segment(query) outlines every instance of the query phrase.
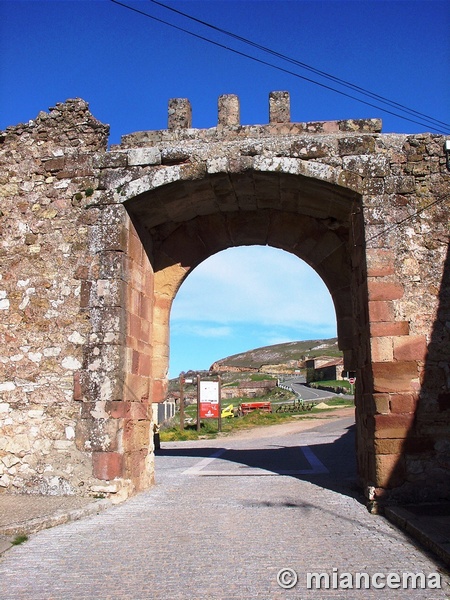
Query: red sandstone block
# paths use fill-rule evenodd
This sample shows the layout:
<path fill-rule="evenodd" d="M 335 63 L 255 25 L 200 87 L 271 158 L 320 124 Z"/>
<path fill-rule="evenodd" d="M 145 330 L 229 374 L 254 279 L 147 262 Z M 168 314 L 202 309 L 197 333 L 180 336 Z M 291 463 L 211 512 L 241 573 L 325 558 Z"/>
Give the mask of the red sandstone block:
<path fill-rule="evenodd" d="M 141 293 L 130 286 L 128 286 L 127 310 L 134 315 L 139 316 L 141 311 Z"/>
<path fill-rule="evenodd" d="M 148 295 L 144 294 L 143 293 L 141 300 L 140 311 L 138 316 L 140 316 L 143 320 L 150 321 L 152 314 L 152 300 Z"/>
<path fill-rule="evenodd" d="M 417 396 L 413 394 L 399 394 L 395 395 L 392 395 L 390 401 L 390 408 L 392 413 L 414 413 L 416 409 L 418 400 Z"/>
<path fill-rule="evenodd" d="M 133 420 L 146 420 L 150 418 L 149 412 L 149 408 L 151 405 L 147 402 L 129 402 L 129 410 L 128 417 Z"/>
<path fill-rule="evenodd" d="M 395 255 L 393 251 L 379 248 L 377 249 L 369 249 L 367 252 L 367 257 L 368 269 L 367 273 L 369 277 L 377 277 L 395 274 L 395 267 L 394 263 Z"/>
<path fill-rule="evenodd" d="M 139 338 L 141 341 L 148 342 L 150 338 L 151 334 L 151 324 L 149 320 L 147 320 L 141 319 L 141 327 L 140 338 Z"/>
<path fill-rule="evenodd" d="M 156 379 L 158 380 L 153 380 L 152 385 L 152 392 L 151 396 L 152 402 L 157 403 L 163 402 L 167 394 L 167 384 L 165 380 L 160 380 Z"/>
<path fill-rule="evenodd" d="M 170 311 L 172 300 L 169 296 L 164 296 L 160 294 L 156 293 L 154 299 L 154 306 L 155 310 L 162 310 L 164 314 L 168 314 Z"/>
<path fill-rule="evenodd" d="M 123 432 L 123 446 L 126 452 L 138 451 L 149 447 L 150 441 L 150 420 L 130 420 L 126 422 Z"/>
<path fill-rule="evenodd" d="M 404 459 L 401 455 L 395 454 L 390 455 L 388 454 L 384 454 L 375 456 L 375 473 L 374 482 L 376 487 L 389 488 L 396 487 L 402 484 L 405 478 L 405 470 Z"/>
<path fill-rule="evenodd" d="M 371 322 L 370 327 L 370 331 L 372 336 L 376 337 L 391 336 L 401 336 L 408 335 L 409 331 L 409 322 L 405 321 L 401 321 L 397 322 Z"/>
<path fill-rule="evenodd" d="M 141 353 L 140 352 L 139 361 L 138 374 L 145 377 L 149 377 L 151 374 L 151 365 L 152 363 L 151 356 L 147 354 Z"/>
<path fill-rule="evenodd" d="M 129 312 L 128 319 L 128 335 L 129 335 L 137 340 L 139 340 L 141 336 L 141 319 L 135 315 L 130 313 Z"/>
<path fill-rule="evenodd" d="M 82 280 L 81 284 L 80 293 L 80 306 L 81 308 L 85 308 L 89 307 L 90 301 L 90 296 L 92 284 L 92 281 Z"/>
<path fill-rule="evenodd" d="M 372 337 L 370 341 L 371 351 L 371 357 L 373 361 L 378 363 L 385 362 L 391 363 L 393 359 L 393 351 L 392 338 L 388 337 Z"/>
<path fill-rule="evenodd" d="M 382 277 L 394 274 L 395 270 L 393 263 L 389 264 L 376 264 L 369 267 L 367 273 L 368 277 Z"/>
<path fill-rule="evenodd" d="M 113 418 L 117 419 L 122 418 L 126 418 L 129 411 L 129 403 L 122 401 L 107 401 L 105 407 L 105 411 Z"/>
<path fill-rule="evenodd" d="M 140 449 L 125 453 L 125 465 L 127 477 L 132 479 L 135 484 L 139 488 L 139 482 L 141 478 L 145 471 L 145 460 L 148 453 L 147 449 Z"/>
<path fill-rule="evenodd" d="M 404 438 L 411 432 L 414 422 L 414 414 L 381 414 L 373 416 L 375 438 Z"/>
<path fill-rule="evenodd" d="M 418 370 L 417 363 L 412 361 L 404 361 L 400 362 L 386 362 L 372 363 L 373 383 L 375 393 L 376 392 L 411 392 L 416 379 L 418 378 Z"/>
<path fill-rule="evenodd" d="M 385 438 L 378 438 L 374 440 L 374 447 L 376 455 L 383 454 L 393 454 L 398 455 L 402 453 L 405 445 L 405 439 Z"/>
<path fill-rule="evenodd" d="M 92 456 L 93 464 L 93 476 L 102 480 L 112 480 L 117 477 L 121 477 L 123 473 L 123 455 L 116 452 L 93 452 Z"/>
<path fill-rule="evenodd" d="M 135 402 L 140 402 L 144 399 L 147 399 L 149 396 L 149 378 L 140 376 L 135 374 L 127 373 L 125 377 L 123 395 L 123 399 L 128 401 Z"/>
<path fill-rule="evenodd" d="M 427 352 L 427 344 L 425 336 L 403 336 L 393 338 L 394 350 L 394 359 L 400 361 L 412 361 L 414 360 L 421 361 L 425 360 Z"/>
<path fill-rule="evenodd" d="M 83 398 L 82 390 L 80 373 L 78 372 L 74 372 L 73 381 L 74 379 L 74 389 L 73 396 L 74 400 L 81 401 Z"/>
<path fill-rule="evenodd" d="M 392 322 L 394 319 L 394 312 L 392 302 L 382 301 L 369 301 L 369 319 L 370 323 L 377 322 Z"/>
<path fill-rule="evenodd" d="M 373 399 L 375 406 L 375 410 L 376 414 L 387 414 L 390 412 L 389 399 L 389 394 L 373 394 Z"/>
<path fill-rule="evenodd" d="M 139 363 L 140 357 L 139 352 L 135 351 L 137 350 L 132 350 L 131 372 L 133 374 L 138 374 L 139 372 Z"/>
<path fill-rule="evenodd" d="M 139 265 L 141 265 L 142 261 L 143 247 L 142 243 L 138 236 L 134 228 L 131 223 L 130 226 L 128 241 L 128 256 Z"/>
<path fill-rule="evenodd" d="M 112 418 L 124 418 L 130 420 L 144 420 L 149 419 L 149 409 L 150 405 L 147 399 L 141 402 L 119 401 L 112 401 L 106 403 L 105 409 Z"/>
<path fill-rule="evenodd" d="M 404 293 L 403 286 L 399 283 L 379 281 L 376 279 L 368 279 L 368 293 L 369 301 L 386 301 L 398 299 L 402 298 Z"/>

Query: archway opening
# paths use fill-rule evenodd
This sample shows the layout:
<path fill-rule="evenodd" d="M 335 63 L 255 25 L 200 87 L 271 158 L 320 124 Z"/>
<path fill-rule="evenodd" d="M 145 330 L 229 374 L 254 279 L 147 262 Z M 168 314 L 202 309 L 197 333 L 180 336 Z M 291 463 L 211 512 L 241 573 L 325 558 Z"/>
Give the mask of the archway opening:
<path fill-rule="evenodd" d="M 336 318 L 338 345 L 343 354 L 344 370 L 356 370 L 364 367 L 368 340 L 364 324 L 367 320 L 367 297 L 365 285 L 365 264 L 363 226 L 360 194 L 325 180 L 282 172 L 281 165 L 268 165 L 274 171 L 262 172 L 245 168 L 243 172 L 218 173 L 171 183 L 145 191 L 127 201 L 126 206 L 150 262 L 153 274 L 152 371 L 150 397 L 153 402 L 161 402 L 166 395 L 169 370 L 170 339 L 169 328 L 171 309 L 181 285 L 204 261 L 224 250 L 244 246 L 267 246 L 285 251 L 308 264 L 325 284 L 332 299 Z M 367 480 L 367 447 L 371 442 L 365 431 L 362 411 L 358 420 L 358 456 L 364 457 L 361 472 Z M 180 174 L 174 171 L 175 179 Z"/>
<path fill-rule="evenodd" d="M 214 362 L 229 356 L 272 345 L 305 340 L 322 340 L 336 337 L 336 318 L 332 298 L 324 283 L 311 267 L 290 253 L 272 247 L 252 245 L 230 248 L 211 256 L 194 269 L 183 282 L 175 298 L 171 309 L 169 378 L 177 377 L 180 372 L 208 370 Z"/>

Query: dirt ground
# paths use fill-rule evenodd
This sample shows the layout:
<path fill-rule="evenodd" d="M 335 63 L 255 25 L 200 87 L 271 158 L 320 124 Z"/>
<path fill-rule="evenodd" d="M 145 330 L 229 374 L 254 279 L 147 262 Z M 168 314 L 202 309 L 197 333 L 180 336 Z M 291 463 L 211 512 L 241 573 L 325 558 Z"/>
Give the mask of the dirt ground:
<path fill-rule="evenodd" d="M 355 407 L 345 407 L 343 408 L 338 408 L 322 413 L 315 414 L 307 417 L 299 418 L 298 420 L 285 422 L 280 424 L 257 427 L 246 430 L 242 430 L 231 433 L 222 433 L 216 437 L 230 437 L 237 438 L 254 439 L 262 437 L 274 437 L 292 434 L 312 429 L 325 420 L 333 420 L 346 417 L 354 417 L 355 411 Z"/>

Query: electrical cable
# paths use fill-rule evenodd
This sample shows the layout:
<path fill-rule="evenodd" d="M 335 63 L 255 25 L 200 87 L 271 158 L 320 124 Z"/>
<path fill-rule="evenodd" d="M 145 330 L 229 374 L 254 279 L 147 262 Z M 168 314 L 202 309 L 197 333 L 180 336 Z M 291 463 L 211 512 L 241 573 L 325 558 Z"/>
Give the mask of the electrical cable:
<path fill-rule="evenodd" d="M 174 28 L 182 31 L 188 34 L 243 56 L 285 72 L 306 80 L 341 94 L 373 107 L 378 108 L 377 106 L 359 99 L 340 91 L 287 70 L 276 66 L 246 54 L 204 37 L 185 29 L 153 16 L 140 10 L 125 4 L 117 0 L 109 0 L 112 2 L 133 11 Z M 450 198 L 449 194 L 432 202 L 426 206 L 398 222 L 395 223 L 368 239 L 365 243 L 368 243 L 410 220 L 414 218 L 435 205 L 443 202 Z M 387 109 L 380 109 L 406 120 L 422 125 L 424 124 L 419 122 L 386 110 Z M 165 7 L 163 4 L 154 0 L 150 1 Z M 174 9 L 170 9 L 176 12 L 181 12 Z"/>
<path fill-rule="evenodd" d="M 203 40 L 216 46 L 264 65 L 275 69 L 326 89 L 334 92 L 338 94 L 356 101 L 396 117 L 419 125 L 425 127 L 431 127 L 423 122 L 397 113 L 347 93 L 289 70 L 230 47 L 193 32 L 189 30 L 149 14 L 141 10 L 126 4 L 117 0 L 109 0 L 113 3 L 121 6 L 129 10 L 175 29 L 183 32 L 195 38 Z M 442 133 L 440 129 L 434 125 L 430 128 L 439 133 Z"/>
<path fill-rule="evenodd" d="M 439 198 L 405 218 L 391 225 L 380 232 L 374 235 L 366 240 L 366 244 L 383 235 L 387 233 L 409 221 L 421 214 L 425 211 L 436 205 L 444 202 L 450 198 L 450 194 L 447 194 L 440 198 Z"/>
<path fill-rule="evenodd" d="M 450 124 L 439 120 L 426 114 L 410 108 L 403 104 L 394 101 L 347 81 L 311 66 L 305 63 L 292 58 L 253 41 L 211 24 L 167 5 L 157 0 L 148 0 L 155 4 L 195 22 L 263 51 L 314 73 L 325 78 L 333 81 L 343 86 L 395 108 L 397 108 L 407 113 L 421 118 L 428 121 L 430 125 L 450 128 Z"/>

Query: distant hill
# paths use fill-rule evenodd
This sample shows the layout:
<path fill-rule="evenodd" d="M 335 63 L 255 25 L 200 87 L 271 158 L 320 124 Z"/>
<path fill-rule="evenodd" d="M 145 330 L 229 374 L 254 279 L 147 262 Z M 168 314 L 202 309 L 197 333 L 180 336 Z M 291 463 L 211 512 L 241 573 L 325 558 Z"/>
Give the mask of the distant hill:
<path fill-rule="evenodd" d="M 217 361 L 210 366 L 210 371 L 232 371 L 239 372 L 252 371 L 266 372 L 276 370 L 272 367 L 278 366 L 280 372 L 285 371 L 291 371 L 297 368 L 302 368 L 305 359 L 324 355 L 332 357 L 339 357 L 343 355 L 339 349 L 337 343 L 337 338 L 326 339 L 301 341 L 290 342 L 258 348 L 224 358 Z"/>

